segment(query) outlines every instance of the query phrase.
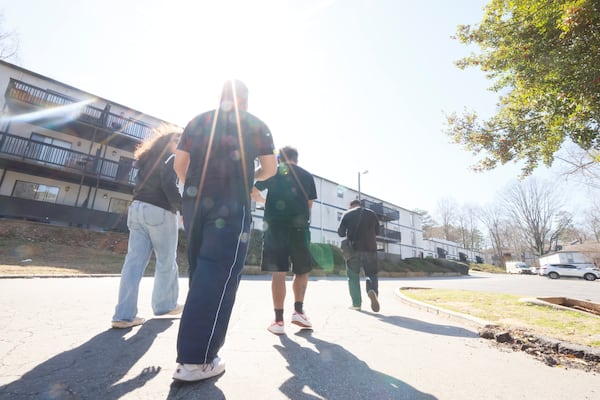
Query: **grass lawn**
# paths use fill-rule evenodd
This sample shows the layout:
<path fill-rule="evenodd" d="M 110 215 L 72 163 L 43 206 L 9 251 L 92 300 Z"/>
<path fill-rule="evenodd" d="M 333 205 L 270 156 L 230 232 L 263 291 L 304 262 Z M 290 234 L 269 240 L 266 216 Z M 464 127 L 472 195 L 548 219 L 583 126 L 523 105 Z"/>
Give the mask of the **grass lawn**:
<path fill-rule="evenodd" d="M 551 337 L 572 343 L 595 347 L 600 347 L 600 317 L 575 311 L 565 310 L 519 302 L 523 296 L 460 290 L 434 289 L 401 290 L 404 295 L 419 301 L 453 311 L 477 317 L 507 328 L 521 328 L 543 336 Z"/>

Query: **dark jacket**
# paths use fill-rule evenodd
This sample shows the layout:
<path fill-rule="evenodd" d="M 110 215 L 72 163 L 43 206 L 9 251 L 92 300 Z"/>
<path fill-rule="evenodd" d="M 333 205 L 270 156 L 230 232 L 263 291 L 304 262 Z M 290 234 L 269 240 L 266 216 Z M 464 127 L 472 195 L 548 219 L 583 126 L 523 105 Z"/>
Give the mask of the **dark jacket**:
<path fill-rule="evenodd" d="M 378 219 L 375 213 L 371 210 L 361 207 L 357 207 L 347 211 L 343 216 L 338 229 L 338 235 L 341 237 L 347 237 L 350 241 L 354 242 L 354 250 L 359 251 L 377 251 L 376 237 L 379 233 L 380 227 Z"/>
<path fill-rule="evenodd" d="M 145 160 L 145 162 L 136 164 L 139 169 L 136 178 L 136 184 L 133 199 L 155 205 L 171 212 L 175 213 L 181 209 L 181 197 L 177 185 L 177 179 L 176 174 L 173 168 L 174 159 L 174 155 L 168 155 L 164 159 L 157 162 L 154 160 Z"/>

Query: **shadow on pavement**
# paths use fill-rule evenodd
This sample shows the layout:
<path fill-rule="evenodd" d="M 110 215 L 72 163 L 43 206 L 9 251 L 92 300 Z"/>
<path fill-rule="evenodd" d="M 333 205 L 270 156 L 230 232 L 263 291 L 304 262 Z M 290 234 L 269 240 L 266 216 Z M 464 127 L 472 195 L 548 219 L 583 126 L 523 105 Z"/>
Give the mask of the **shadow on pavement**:
<path fill-rule="evenodd" d="M 311 331 L 301 331 L 295 335 L 303 338 L 316 347 L 316 351 L 311 347 L 304 347 L 284 335 L 280 336 L 281 345 L 274 346 L 288 362 L 288 370 L 294 375 L 280 386 L 280 391 L 290 399 L 297 400 L 314 400 L 321 399 L 332 400 L 363 399 L 409 399 L 436 400 L 434 396 L 419 391 L 413 387 L 389 375 L 371 369 L 367 364 L 339 345 L 321 340 L 313 336 Z"/>
<path fill-rule="evenodd" d="M 429 323 L 414 319 L 394 315 L 388 316 L 376 313 L 365 311 L 361 311 L 364 313 L 375 317 L 381 321 L 387 323 L 403 328 L 426 333 L 438 335 L 457 337 L 478 338 L 478 334 L 467 329 L 450 325 L 442 325 Z"/>
<path fill-rule="evenodd" d="M 160 367 L 150 366 L 143 368 L 136 377 L 120 382 L 138 360 L 148 351 L 158 334 L 169 328 L 173 323 L 171 319 L 152 319 L 141 326 L 136 334 L 128 338 L 123 337 L 132 329 L 110 329 L 99 334 L 80 346 L 54 356 L 23 375 L 20 379 L 0 387 L 0 398 L 21 399 L 29 399 L 33 398 L 58 400 L 75 399 L 117 399 L 142 386 L 160 372 Z"/>
<path fill-rule="evenodd" d="M 167 397 L 168 400 L 185 399 L 221 400 L 227 399 L 223 393 L 215 384 L 223 375 L 218 376 L 204 381 L 194 382 L 179 382 L 175 381 L 171 384 L 169 393 Z"/>

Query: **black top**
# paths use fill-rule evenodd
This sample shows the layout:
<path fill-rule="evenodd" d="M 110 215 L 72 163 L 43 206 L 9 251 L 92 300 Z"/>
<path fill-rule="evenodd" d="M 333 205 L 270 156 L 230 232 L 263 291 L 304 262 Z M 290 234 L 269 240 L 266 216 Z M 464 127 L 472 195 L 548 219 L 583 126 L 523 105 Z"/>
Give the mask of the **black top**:
<path fill-rule="evenodd" d="M 264 220 L 271 223 L 276 223 L 285 224 L 292 227 L 303 228 L 309 226 L 310 216 L 310 210 L 308 204 L 308 200 L 313 200 L 317 198 L 316 188 L 313 176 L 309 172 L 294 164 L 279 163 L 277 174 L 265 181 L 258 181 L 254 184 L 260 191 L 268 189 L 265 207 Z"/>
<path fill-rule="evenodd" d="M 343 216 L 338 229 L 339 236 L 346 237 L 355 243 L 354 249 L 358 251 L 377 251 L 376 237 L 379 233 L 380 227 L 378 219 L 376 215 L 372 210 L 360 207 L 356 207 L 347 211 Z"/>
<path fill-rule="evenodd" d="M 136 163 L 138 170 L 136 178 L 136 184 L 133 199 L 149 203 L 175 213 L 181 209 L 181 197 L 177 185 L 177 179 L 176 174 L 173 168 L 174 159 L 174 155 L 169 154 L 162 160 L 147 159 Z"/>
<path fill-rule="evenodd" d="M 199 115 L 189 122 L 182 135 L 177 149 L 190 153 L 190 164 L 188 169 L 185 183 L 184 196 L 196 197 L 196 193 L 204 198 L 219 201 L 223 199 L 230 201 L 237 201 L 249 207 L 250 195 L 254 180 L 255 159 L 259 156 L 274 154 L 274 148 L 272 136 L 266 124 L 252 114 L 240 111 L 238 115 L 239 119 L 239 128 L 237 121 L 236 113 L 218 110 L 217 122 L 213 124 L 217 109 Z"/>

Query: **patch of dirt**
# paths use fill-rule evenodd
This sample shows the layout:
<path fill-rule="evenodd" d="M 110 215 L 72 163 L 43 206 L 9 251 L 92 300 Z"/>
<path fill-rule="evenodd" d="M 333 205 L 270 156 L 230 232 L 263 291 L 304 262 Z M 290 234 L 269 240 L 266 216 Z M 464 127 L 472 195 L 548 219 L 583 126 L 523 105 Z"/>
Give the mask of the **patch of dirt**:
<path fill-rule="evenodd" d="M 0 223 L 0 238 L 8 238 L 27 241 L 34 243 L 39 243 L 43 242 L 66 245 L 79 249 L 83 248 L 110 251 L 119 254 L 126 254 L 128 237 L 128 233 L 110 232 L 101 232 L 75 227 L 66 227 L 25 221 L 3 220 Z"/>
<path fill-rule="evenodd" d="M 82 228 L 58 226 L 40 223 L 17 220 L 0 220 L 0 275 L 61 275 L 84 274 L 119 274 L 128 246 L 128 233 L 94 231 Z M 182 276 L 187 272 L 187 259 L 184 246 L 180 245 L 178 253 L 178 263 Z M 153 274 L 154 264 L 152 260 L 146 271 L 147 276 Z"/>
<path fill-rule="evenodd" d="M 479 329 L 479 334 L 482 338 L 493 340 L 495 345 L 500 349 L 512 351 L 523 351 L 549 366 L 568 369 L 569 368 L 583 370 L 587 372 L 600 373 L 600 349 L 586 346 L 582 346 L 540 336 L 528 331 L 516 328 L 510 329 L 490 326 Z"/>

